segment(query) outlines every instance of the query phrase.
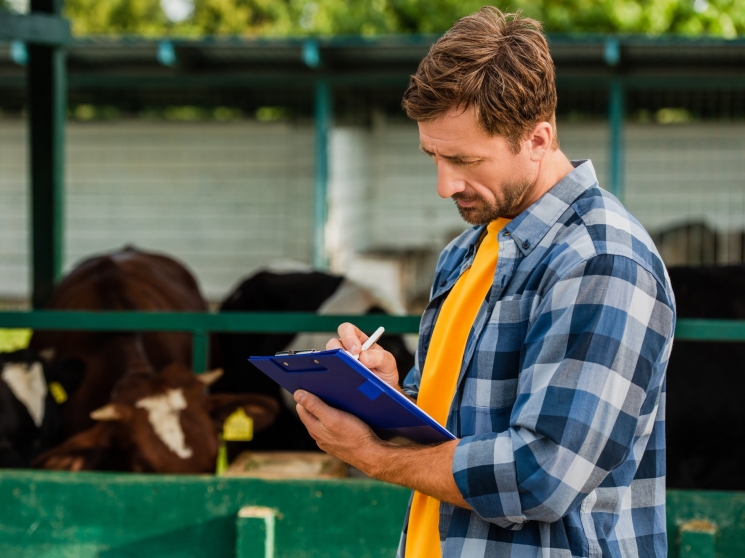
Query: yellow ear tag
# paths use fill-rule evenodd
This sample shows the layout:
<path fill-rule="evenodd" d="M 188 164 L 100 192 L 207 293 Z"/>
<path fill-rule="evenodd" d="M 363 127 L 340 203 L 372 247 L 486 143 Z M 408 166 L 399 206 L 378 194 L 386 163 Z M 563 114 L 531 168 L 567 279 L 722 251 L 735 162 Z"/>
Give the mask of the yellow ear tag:
<path fill-rule="evenodd" d="M 58 382 L 53 382 L 49 384 L 49 391 L 57 404 L 61 404 L 65 403 L 68 399 L 68 395 L 66 391 L 62 385 Z"/>
<path fill-rule="evenodd" d="M 247 415 L 243 407 L 239 407 L 225 420 L 223 430 L 223 438 L 227 441 L 249 441 L 253 439 L 253 419 Z"/>

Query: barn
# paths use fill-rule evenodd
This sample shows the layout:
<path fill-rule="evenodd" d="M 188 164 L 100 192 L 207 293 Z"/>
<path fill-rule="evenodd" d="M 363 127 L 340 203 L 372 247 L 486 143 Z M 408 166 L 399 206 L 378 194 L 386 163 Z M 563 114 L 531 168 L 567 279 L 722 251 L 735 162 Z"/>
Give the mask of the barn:
<path fill-rule="evenodd" d="M 399 102 L 409 76 L 436 37 L 270 40 L 72 39 L 61 18 L 43 18 L 28 26 L 20 15 L 0 17 L 0 111 L 0 300 L 0 327 L 62 332 L 119 332 L 136 347 L 163 331 L 188 340 L 174 349 L 195 372 L 207 371 L 213 333 L 294 333 L 333 331 L 340 317 L 299 312 L 214 312 L 241 280 L 261 270 L 322 271 L 344 276 L 386 300 L 393 316 L 361 316 L 355 320 L 370 331 L 383 322 L 391 333 L 415 334 L 437 253 L 464 226 L 448 202 L 434 196 L 434 167 L 418 150 L 416 126 L 404 119 Z M 745 326 L 739 300 L 745 251 L 745 73 L 745 45 L 737 41 L 551 36 L 559 90 L 558 126 L 562 149 L 571 157 L 591 158 L 604 187 L 620 197 L 653 235 L 668 266 L 685 269 L 672 277 L 688 293 L 722 282 L 714 291 L 730 298 L 708 302 L 703 309 L 687 302 L 676 333 L 682 359 L 705 363 L 704 346 L 711 343 L 721 367 L 705 372 L 735 386 Z M 0 472 L 0 552 L 5 556 L 201 556 L 379 556 L 393 553 L 409 492 L 366 479 L 271 480 L 222 476 L 4 470 Z M 134 312 L 117 307 L 105 312 L 45 310 L 54 284 L 90 257 L 126 247 L 170 255 L 191 270 L 204 296 L 204 306 Z M 729 441 L 726 431 L 715 447 L 696 447 L 697 455 L 681 454 L 673 464 L 684 463 L 668 493 L 669 550 L 673 556 L 741 556 L 745 498 L 737 460 L 711 479 L 712 465 L 699 457 Z M 668 386 L 682 395 L 668 406 L 682 423 L 709 393 L 693 394 L 671 375 Z M 731 434 L 739 440 L 743 418 L 738 404 L 719 400 L 709 418 L 733 424 Z M 692 446 L 683 433 L 680 447 Z"/>

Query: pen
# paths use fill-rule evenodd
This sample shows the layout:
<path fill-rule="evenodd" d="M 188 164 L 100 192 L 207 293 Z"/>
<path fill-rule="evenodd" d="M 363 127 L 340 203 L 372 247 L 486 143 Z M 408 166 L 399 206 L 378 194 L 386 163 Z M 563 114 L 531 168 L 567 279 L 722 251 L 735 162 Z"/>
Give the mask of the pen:
<path fill-rule="evenodd" d="M 368 349 L 381 337 L 385 330 L 384 327 L 381 326 L 374 332 L 362 346 L 359 353 Z M 350 354 L 355 360 L 359 360 L 359 354 L 355 355 Z"/>

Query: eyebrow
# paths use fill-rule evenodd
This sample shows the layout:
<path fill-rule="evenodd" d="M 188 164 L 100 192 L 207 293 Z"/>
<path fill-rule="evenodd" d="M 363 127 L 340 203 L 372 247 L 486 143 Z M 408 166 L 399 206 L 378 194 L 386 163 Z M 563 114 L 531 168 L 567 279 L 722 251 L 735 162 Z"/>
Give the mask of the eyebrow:
<path fill-rule="evenodd" d="M 442 158 L 455 163 L 471 162 L 476 161 L 481 159 L 481 157 L 475 156 L 471 156 L 463 154 L 456 154 L 454 155 L 440 155 Z M 419 149 L 424 153 L 431 157 L 436 155 L 428 150 L 424 146 L 420 144 Z"/>

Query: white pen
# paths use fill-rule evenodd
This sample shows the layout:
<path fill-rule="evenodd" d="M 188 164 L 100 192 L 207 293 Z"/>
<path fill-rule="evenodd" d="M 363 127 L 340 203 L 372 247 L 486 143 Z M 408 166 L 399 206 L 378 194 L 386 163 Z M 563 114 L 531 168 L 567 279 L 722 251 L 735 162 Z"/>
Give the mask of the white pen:
<path fill-rule="evenodd" d="M 381 337 L 385 330 L 384 327 L 381 326 L 374 332 L 362 346 L 359 353 L 368 349 Z M 355 360 L 359 360 L 359 354 L 356 355 L 350 354 Z"/>

